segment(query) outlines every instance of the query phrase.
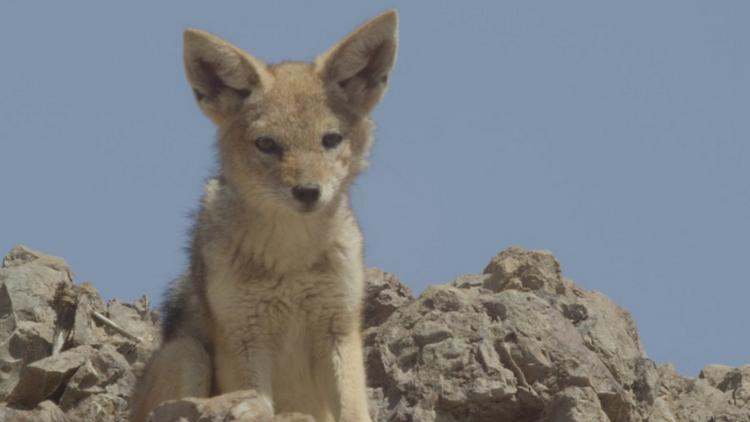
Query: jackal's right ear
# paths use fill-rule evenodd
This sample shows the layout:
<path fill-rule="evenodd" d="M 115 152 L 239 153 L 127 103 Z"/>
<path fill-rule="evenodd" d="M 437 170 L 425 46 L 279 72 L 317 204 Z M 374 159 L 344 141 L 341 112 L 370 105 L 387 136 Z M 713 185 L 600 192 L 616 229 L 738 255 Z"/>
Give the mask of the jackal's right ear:
<path fill-rule="evenodd" d="M 202 111 L 217 124 L 240 109 L 243 102 L 251 95 L 270 82 L 271 77 L 264 63 L 222 39 L 204 31 L 188 28 L 184 33 L 184 59 L 187 77 Z"/>
<path fill-rule="evenodd" d="M 398 40 L 397 30 L 398 24 L 398 16 L 396 10 L 390 10 L 366 22 L 325 53 L 317 58 L 315 64 L 318 71 L 336 93 L 340 94 L 351 109 L 358 113 L 369 113 L 381 98 L 387 88 L 388 76 L 395 63 Z"/>

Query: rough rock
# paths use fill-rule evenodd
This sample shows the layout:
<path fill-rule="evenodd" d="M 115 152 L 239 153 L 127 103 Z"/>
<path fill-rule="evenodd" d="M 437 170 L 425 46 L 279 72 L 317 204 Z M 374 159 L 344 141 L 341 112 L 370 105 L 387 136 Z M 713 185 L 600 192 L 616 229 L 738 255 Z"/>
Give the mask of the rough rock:
<path fill-rule="evenodd" d="M 10 403 L 31 407 L 50 397 L 54 394 L 65 389 L 70 378 L 76 371 L 93 353 L 93 349 L 88 346 L 81 346 L 38 360 L 24 367 L 17 383 L 11 393 L 8 399 Z"/>
<path fill-rule="evenodd" d="M 107 393 L 103 393 L 86 397 L 65 413 L 73 421 L 125 421 L 128 414 L 128 400 L 120 396 Z"/>
<path fill-rule="evenodd" d="M 750 365 L 734 368 L 722 365 L 707 365 L 696 379 L 680 376 L 670 364 L 658 365 L 647 358 L 631 315 L 600 293 L 588 291 L 563 278 L 559 263 L 549 252 L 510 248 L 494 256 L 481 274 L 464 275 L 447 284 L 431 286 L 417 298 L 394 275 L 378 269 L 368 269 L 364 315 L 364 337 L 371 413 L 374 421 L 475 422 L 503 420 L 524 422 L 591 421 L 630 422 L 750 422 Z M 92 283 L 75 284 L 66 261 L 18 246 L 5 257 L 0 273 L 0 421 L 126 421 L 129 394 L 150 353 L 158 346 L 159 333 L 158 316 L 145 296 L 131 304 L 116 300 L 104 301 Z M 272 415 L 269 406 L 252 390 L 205 399 L 184 399 L 166 403 L 154 410 L 151 421 L 312 421 L 312 417 L 296 414 Z"/>
<path fill-rule="evenodd" d="M 73 333 L 71 341 L 73 345 L 95 345 L 104 343 L 107 337 L 107 334 L 104 327 L 99 324 L 92 317 L 93 312 L 97 312 L 102 314 L 106 314 L 106 308 L 99 293 L 93 285 L 89 283 L 82 283 L 78 288 L 78 303 L 74 318 Z"/>
<path fill-rule="evenodd" d="M 53 401 L 44 401 L 31 410 L 25 410 L 15 409 L 8 407 L 0 406 L 0 420 L 4 421 L 21 422 L 69 422 L 71 421 L 61 409 Z"/>
<path fill-rule="evenodd" d="M 79 402 L 91 396 L 107 393 L 114 397 L 128 397 L 135 382 L 135 378 L 126 359 L 111 345 L 105 344 L 84 362 L 75 372 L 70 379 L 60 399 L 60 405 L 65 410 L 76 407 Z"/>
<path fill-rule="evenodd" d="M 379 421 L 415 420 L 424 421 L 651 421 L 750 421 L 748 370 L 710 365 L 698 379 L 681 378 L 670 366 L 659 367 L 647 359 L 633 321 L 629 314 L 600 293 L 585 291 L 562 277 L 560 265 L 550 253 L 511 248 L 495 256 L 481 274 L 461 276 L 452 283 L 430 287 L 417 299 L 396 309 L 381 325 L 368 328 L 365 333 L 370 397 L 374 418 Z"/>
<path fill-rule="evenodd" d="M 0 270 L 0 344 L 0 400 L 6 399 L 24 366 L 50 354 L 55 340 L 59 310 L 54 305 L 59 302 L 57 298 L 73 287 L 72 278 L 69 268 L 63 259 L 45 255 L 20 245 L 9 252 L 3 261 L 3 266 Z"/>
<path fill-rule="evenodd" d="M 711 365 L 703 370 L 701 375 L 696 380 L 680 376 L 669 363 L 658 368 L 661 383 L 659 397 L 662 401 L 671 411 L 671 416 L 677 421 L 702 421 L 725 422 L 750 421 L 750 365 L 728 370 L 716 386 L 712 385 L 713 380 L 703 377 L 704 374 L 714 372 L 715 366 Z"/>
<path fill-rule="evenodd" d="M 0 273 L 0 420 L 58 421 L 67 420 L 118 421 L 126 419 L 129 398 L 135 378 L 143 364 L 158 343 L 158 315 L 149 309 L 148 300 L 144 298 L 131 305 L 112 301 L 106 305 L 93 285 L 86 283 L 74 285 L 72 273 L 63 259 L 46 255 L 23 246 L 15 247 L 5 258 Z"/>
<path fill-rule="evenodd" d="M 233 421 L 252 422 L 315 422 L 311 416 L 291 413 L 274 415 L 270 404 L 253 390 L 245 390 L 206 399 L 191 398 L 167 402 L 159 406 L 150 414 L 149 422 L 163 422 L 180 420 L 186 422 L 203 422 L 216 421 L 229 422 Z"/>
<path fill-rule="evenodd" d="M 367 282 L 366 286 L 364 306 L 364 325 L 366 328 L 380 325 L 396 310 L 414 300 L 411 290 L 398 279 L 394 274 L 386 272 L 377 268 L 371 268 L 366 271 L 366 278 Z"/>

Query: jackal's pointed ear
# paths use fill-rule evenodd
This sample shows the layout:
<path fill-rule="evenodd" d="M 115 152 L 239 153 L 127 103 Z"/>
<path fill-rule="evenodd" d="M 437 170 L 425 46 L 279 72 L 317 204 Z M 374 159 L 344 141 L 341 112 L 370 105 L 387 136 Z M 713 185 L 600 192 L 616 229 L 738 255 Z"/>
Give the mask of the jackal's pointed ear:
<path fill-rule="evenodd" d="M 243 102 L 256 91 L 260 91 L 271 79 L 264 63 L 229 43 L 209 33 L 194 29 L 187 29 L 184 34 L 184 59 L 187 77 L 198 102 L 205 114 L 218 124 L 227 117 L 239 110 Z"/>
<path fill-rule="evenodd" d="M 316 68 L 321 75 L 330 85 L 333 92 L 340 94 L 349 107 L 360 114 L 369 113 L 381 98 L 387 86 L 388 76 L 395 62 L 398 40 L 397 30 L 398 24 L 398 16 L 396 10 L 390 10 L 366 22 L 325 53 L 316 59 Z"/>

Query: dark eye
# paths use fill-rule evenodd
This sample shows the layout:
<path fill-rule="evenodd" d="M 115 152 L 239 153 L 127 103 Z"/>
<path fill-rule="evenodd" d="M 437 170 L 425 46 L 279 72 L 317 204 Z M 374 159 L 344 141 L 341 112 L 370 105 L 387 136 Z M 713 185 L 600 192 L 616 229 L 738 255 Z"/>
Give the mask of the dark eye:
<path fill-rule="evenodd" d="M 259 137 L 255 140 L 256 147 L 263 153 L 268 154 L 280 155 L 282 151 L 281 147 L 272 137 L 263 136 Z"/>
<path fill-rule="evenodd" d="M 341 143 L 343 139 L 342 135 L 335 133 L 328 133 L 323 136 L 322 141 L 322 145 L 327 149 L 332 149 L 337 147 Z"/>

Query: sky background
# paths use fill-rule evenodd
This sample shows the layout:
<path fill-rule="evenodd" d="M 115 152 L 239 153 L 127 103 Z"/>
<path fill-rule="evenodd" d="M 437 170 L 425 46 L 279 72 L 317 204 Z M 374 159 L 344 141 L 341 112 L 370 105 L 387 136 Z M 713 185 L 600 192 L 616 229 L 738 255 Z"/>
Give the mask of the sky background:
<path fill-rule="evenodd" d="M 84 2 L 2 2 L 0 12 L 0 252 L 20 243 L 68 259 L 79 281 L 93 281 L 106 298 L 133 299 L 145 293 L 158 302 L 165 287 L 187 265 L 183 249 L 205 178 L 215 170 L 213 150 L 214 128 L 196 107 L 182 70 L 182 30 L 189 25 L 208 30 L 234 42 L 263 60 L 312 59 L 364 20 L 393 5 L 400 10 L 400 52 L 388 93 L 374 115 L 378 125 L 370 168 L 353 189 L 353 201 L 364 231 L 367 264 L 394 272 L 418 293 L 430 284 L 447 282 L 462 273 L 479 273 L 494 254 L 512 245 L 553 251 L 562 264 L 564 275 L 586 288 L 601 291 L 633 314 L 649 356 L 660 363 L 673 362 L 684 374 L 695 375 L 705 363 L 750 364 L 750 275 L 750 45 L 750 1 L 661 1 L 600 2 L 592 1 L 380 2 L 200 2 L 196 1 Z"/>

